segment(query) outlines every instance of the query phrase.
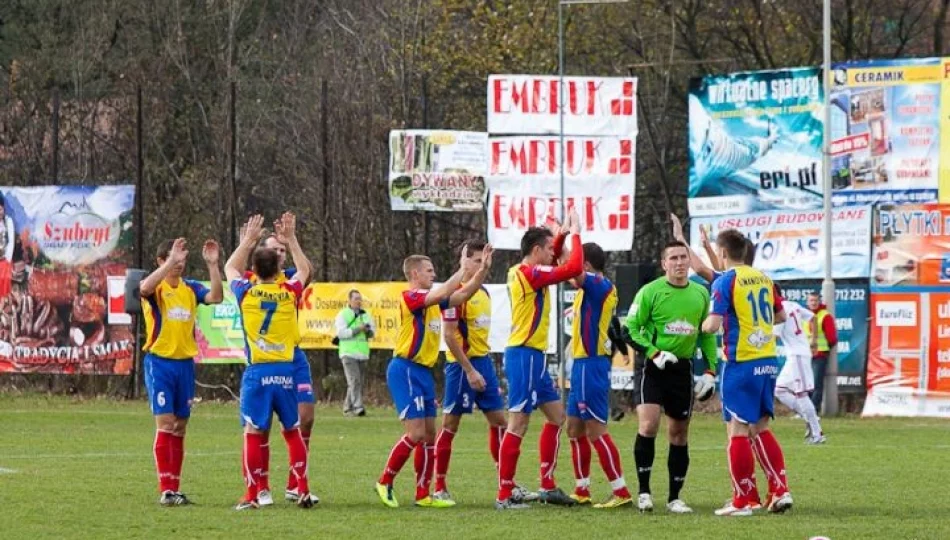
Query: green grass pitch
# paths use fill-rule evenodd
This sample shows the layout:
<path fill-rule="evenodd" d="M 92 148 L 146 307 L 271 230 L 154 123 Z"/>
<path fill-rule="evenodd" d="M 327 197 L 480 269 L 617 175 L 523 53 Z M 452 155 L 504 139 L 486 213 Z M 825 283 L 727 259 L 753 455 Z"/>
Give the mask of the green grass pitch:
<path fill-rule="evenodd" d="M 830 419 L 824 422 L 829 444 L 817 448 L 803 445 L 801 421 L 779 418 L 774 428 L 784 447 L 795 509 L 786 515 L 759 514 L 750 518 L 717 518 L 711 513 L 730 496 L 722 425 L 715 415 L 694 417 L 691 436 L 691 467 L 683 496 L 697 512 L 690 516 L 669 515 L 661 503 L 652 515 L 642 515 L 631 509 L 607 511 L 584 508 L 533 507 L 528 511 L 501 513 L 492 508 L 496 478 L 487 447 L 487 433 L 481 416 L 465 417 L 455 443 L 448 486 L 460 505 L 447 511 L 411 507 L 414 480 L 411 460 L 397 480 L 397 495 L 404 506 L 393 510 L 382 507 L 372 488 L 390 448 L 402 431 L 391 410 L 372 410 L 367 418 L 343 418 L 337 408 L 319 408 L 310 456 L 311 484 L 323 502 L 307 512 L 279 500 L 274 507 L 239 514 L 232 509 L 244 489 L 239 467 L 241 438 L 235 404 L 202 403 L 196 406 L 188 432 L 182 488 L 198 504 L 192 507 L 160 508 L 152 457 L 153 423 L 145 402 L 77 401 L 64 398 L 0 395 L 0 538 L 245 538 L 252 537 L 495 539 L 540 538 L 729 538 L 806 539 L 817 536 L 833 538 L 950 538 L 950 422 L 930 419 Z M 535 418 L 524 445 L 517 478 L 521 483 L 536 489 L 538 473 L 537 442 L 540 418 Z M 630 416 L 610 427 L 622 453 L 627 481 L 635 487 L 632 448 L 636 419 Z M 653 478 L 654 497 L 659 504 L 666 500 L 666 441 L 660 436 Z M 287 473 L 285 448 L 279 436 L 272 439 L 272 486 L 281 488 Z M 561 445 L 558 482 L 567 492 L 574 486 L 566 436 Z M 594 499 L 607 498 L 609 490 L 595 456 L 592 471 Z M 767 490 L 760 471 L 760 491 Z"/>

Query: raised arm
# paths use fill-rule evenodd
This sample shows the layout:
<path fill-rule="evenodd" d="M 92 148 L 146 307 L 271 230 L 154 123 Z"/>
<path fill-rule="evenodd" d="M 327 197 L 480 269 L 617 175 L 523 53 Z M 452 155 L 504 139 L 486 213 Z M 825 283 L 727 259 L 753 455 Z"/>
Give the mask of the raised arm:
<path fill-rule="evenodd" d="M 225 265 L 225 273 L 226 277 L 229 282 L 242 278 L 246 269 L 247 261 L 257 244 L 263 233 L 263 216 L 258 214 L 250 217 L 243 229 L 243 233 L 238 246 L 228 259 Z"/>
<path fill-rule="evenodd" d="M 167 276 L 176 265 L 183 263 L 187 260 L 187 241 L 183 238 L 179 238 L 174 241 L 171 249 L 163 264 L 140 282 L 139 287 L 141 297 L 149 297 L 153 295 L 157 287 Z"/>
<path fill-rule="evenodd" d="M 312 266 L 309 260 L 304 253 L 296 237 L 296 222 L 295 215 L 289 212 L 285 212 L 280 220 L 281 226 L 281 230 L 277 233 L 286 239 L 288 248 L 293 258 L 297 270 L 293 278 L 303 284 L 308 283 L 312 273 Z"/>
<path fill-rule="evenodd" d="M 690 258 L 690 266 L 693 271 L 711 284 L 715 276 L 714 269 L 707 266 L 700 256 L 695 252 L 686 240 L 680 219 L 674 214 L 670 214 L 673 228 L 673 235 L 674 239 L 686 245 Z M 715 267 L 717 265 L 718 259 L 709 247 L 706 251 Z M 704 247 L 708 246 L 708 239 L 705 234 L 704 230 L 700 227 L 700 232 L 704 240 Z"/>
<path fill-rule="evenodd" d="M 205 297 L 204 304 L 219 304 L 224 300 L 222 277 L 219 265 L 220 249 L 216 241 L 209 239 L 204 244 L 202 250 L 202 256 L 207 266 L 210 282 L 210 291 Z"/>
<path fill-rule="evenodd" d="M 459 306 L 473 296 L 477 290 L 481 287 L 490 270 L 492 259 L 493 249 L 490 244 L 486 244 L 482 251 L 482 264 L 476 272 L 473 278 L 461 288 L 452 293 L 449 299 L 449 303 L 450 307 Z M 467 247 L 463 248 L 467 253 Z"/>

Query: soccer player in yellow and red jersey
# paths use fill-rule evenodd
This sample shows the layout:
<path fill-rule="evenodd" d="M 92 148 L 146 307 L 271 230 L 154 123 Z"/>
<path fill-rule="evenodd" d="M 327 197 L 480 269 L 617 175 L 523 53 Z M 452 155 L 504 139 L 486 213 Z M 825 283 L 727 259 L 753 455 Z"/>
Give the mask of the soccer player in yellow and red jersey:
<path fill-rule="evenodd" d="M 298 401 L 298 411 L 301 435 L 309 451 L 311 434 L 314 422 L 315 400 L 309 363 L 306 354 L 298 347 L 294 348 L 294 384 Z M 287 251 L 289 241 L 283 233 L 282 218 L 274 221 L 274 232 L 263 239 L 258 246 L 274 250 L 278 254 L 280 271 L 276 279 L 277 284 L 293 278 L 297 271 L 296 268 L 285 268 Z M 269 477 L 270 450 L 268 433 L 264 433 L 264 439 L 262 445 L 262 455 L 263 463 L 258 501 L 261 506 L 271 505 L 274 501 L 270 490 Z M 288 474 L 288 479 L 285 492 L 285 499 L 295 503 L 300 496 L 296 485 L 296 477 L 291 469 Z M 253 272 L 246 272 L 245 276 L 254 283 L 257 279 Z M 301 261 L 293 260 L 296 265 L 310 264 L 308 260 Z M 313 278 L 313 269 L 310 265 L 309 277 Z M 319 502 L 317 496 L 311 493 L 314 502 Z M 304 282 L 302 286 L 307 287 L 308 282 Z"/>
<path fill-rule="evenodd" d="M 702 327 L 703 332 L 715 333 L 722 329 L 725 361 L 721 376 L 721 395 L 723 414 L 730 440 L 727 452 L 734 493 L 731 501 L 715 513 L 721 516 L 749 516 L 758 504 L 755 477 L 755 455 L 759 454 L 768 479 L 769 493 L 766 505 L 770 512 L 780 513 L 792 507 L 793 501 L 788 489 L 783 452 L 776 438 L 769 428 L 769 421 L 773 414 L 773 398 L 778 371 L 773 325 L 786 321 L 781 300 L 770 278 L 761 272 L 743 263 L 747 248 L 747 240 L 738 230 L 730 229 L 719 232 L 716 242 L 720 258 L 726 262 L 727 271 L 713 283 L 713 306 Z"/>
<path fill-rule="evenodd" d="M 242 379 L 240 409 L 245 433 L 243 470 L 247 487 L 245 495 L 236 510 L 257 509 L 263 466 L 262 443 L 270 429 L 272 415 L 276 413 L 284 429 L 282 433 L 288 446 L 292 474 L 296 477 L 299 496 L 295 503 L 302 508 L 310 508 L 318 501 L 309 494 L 307 471 L 307 449 L 299 429 L 298 404 L 294 382 L 294 352 L 300 340 L 297 316 L 297 305 L 303 290 L 303 284 L 309 277 L 310 266 L 295 237 L 295 216 L 286 212 L 281 219 L 281 231 L 286 235 L 291 252 L 300 267 L 291 279 L 277 280 L 280 273 L 279 255 L 275 250 L 256 246 L 262 234 L 263 217 L 257 215 L 248 220 L 240 245 L 228 260 L 225 270 L 240 310 L 248 363 Z M 244 265 L 252 251 L 252 270 L 256 278 L 253 282 L 244 275 Z"/>
<path fill-rule="evenodd" d="M 473 413 L 473 407 L 477 405 L 489 423 L 489 445 L 490 453 L 497 467 L 500 442 L 508 423 L 504 414 L 504 402 L 494 364 L 490 356 L 489 337 L 492 304 L 489 293 L 483 287 L 478 289 L 470 299 L 459 306 L 443 310 L 443 335 L 448 349 L 446 356 L 442 427 L 436 439 L 435 468 L 435 492 L 432 498 L 447 501 L 452 501 L 446 481 L 452 449 L 452 442 L 459 428 L 462 415 Z M 477 240 L 466 243 L 469 258 L 463 270 L 462 283 L 468 283 L 482 265 L 483 241 Z M 516 488 L 516 496 L 523 500 L 530 500 L 538 496 L 520 488 Z"/>
<path fill-rule="evenodd" d="M 206 240 L 201 253 L 207 265 L 211 284 L 210 290 L 196 280 L 182 278 L 188 254 L 185 238 L 164 241 L 158 249 L 157 260 L 159 267 L 139 284 L 146 335 L 144 366 L 146 384 L 152 411 L 156 421 L 156 435 L 153 448 L 161 495 L 160 503 L 165 507 L 189 504 L 189 500 L 180 490 L 180 478 L 184 456 L 184 441 L 195 386 L 194 357 L 199 353 L 194 331 L 198 303 L 217 304 L 223 300 L 223 291 L 219 262 L 219 246 L 212 240 Z"/>
<path fill-rule="evenodd" d="M 619 452 L 607 429 L 609 413 L 609 395 L 611 388 L 611 347 L 608 332 L 618 301 L 616 288 L 604 274 L 606 256 L 602 248 L 595 243 L 583 244 L 585 271 L 571 282 L 578 289 L 573 306 L 572 343 L 574 361 L 571 372 L 571 385 L 567 408 L 568 429 L 577 488 L 571 496 L 578 504 L 590 504 L 590 482 L 591 444 L 596 449 L 601 466 L 611 485 L 613 497 L 594 508 L 616 508 L 631 504 L 632 498 L 623 476 Z"/>
<path fill-rule="evenodd" d="M 415 449 L 416 494 L 415 506 L 442 508 L 454 506 L 454 501 L 430 497 L 430 486 L 434 469 L 436 400 L 435 395 L 435 384 L 431 369 L 436 364 L 439 354 L 441 330 L 441 310 L 462 305 L 480 288 L 491 266 L 492 248 L 486 244 L 481 253 L 482 263 L 469 281 L 459 289 L 468 261 L 468 248 L 462 247 L 460 268 L 447 282 L 433 289 L 436 274 L 430 258 L 422 255 L 412 255 L 404 260 L 403 270 L 408 282 L 408 289 L 401 294 L 401 317 L 394 355 L 387 369 L 387 383 L 405 432 L 392 449 L 376 486 L 376 491 L 384 505 L 392 508 L 399 507 L 393 492 L 393 481 Z"/>
<path fill-rule="evenodd" d="M 565 421 L 565 412 L 557 391 L 548 373 L 545 358 L 548 342 L 548 319 L 552 302 L 547 292 L 549 286 L 577 277 L 583 272 L 584 257 L 579 232 L 579 218 L 573 210 L 565 226 L 572 236 L 570 257 L 564 265 L 552 267 L 561 255 L 561 249 L 567 236 L 562 230 L 555 236 L 549 229 L 536 227 L 528 229 L 521 241 L 522 262 L 509 269 L 508 276 L 508 291 L 512 308 L 512 329 L 504 357 L 504 368 L 508 384 L 508 427 L 501 444 L 499 460 L 499 482 L 496 509 L 522 509 L 528 506 L 511 499 L 522 439 L 526 433 L 532 410 L 540 408 L 547 420 L 540 435 L 541 488 L 538 493 L 541 503 L 571 506 L 576 502 L 556 486 L 554 478 L 561 427 Z"/>

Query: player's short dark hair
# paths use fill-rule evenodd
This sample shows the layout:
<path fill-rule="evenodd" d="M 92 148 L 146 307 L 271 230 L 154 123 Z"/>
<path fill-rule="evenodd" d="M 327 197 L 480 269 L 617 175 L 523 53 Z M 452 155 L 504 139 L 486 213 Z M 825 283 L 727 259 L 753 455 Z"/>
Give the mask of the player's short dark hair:
<path fill-rule="evenodd" d="M 689 253 L 689 246 L 683 242 L 677 240 L 673 240 L 666 243 L 662 249 L 660 255 L 660 259 L 664 260 L 666 256 L 669 249 L 679 247 L 688 249 L 687 250 Z"/>
<path fill-rule="evenodd" d="M 523 257 L 530 255 L 534 247 L 539 246 L 543 246 L 547 239 L 553 237 L 553 233 L 545 227 L 531 227 L 524 234 L 521 241 L 521 253 Z"/>
<path fill-rule="evenodd" d="M 754 264 L 757 247 L 755 243 L 750 239 L 746 238 L 746 247 L 745 254 L 742 262 L 746 265 L 751 266 Z"/>
<path fill-rule="evenodd" d="M 161 242 L 157 248 L 156 253 L 156 258 L 163 260 L 167 259 L 170 253 L 176 239 L 168 239 Z"/>
<path fill-rule="evenodd" d="M 606 266 L 607 259 L 607 255 L 604 251 L 598 244 L 591 242 L 583 244 L 584 260 L 589 263 L 596 272 L 603 272 Z"/>
<path fill-rule="evenodd" d="M 473 239 L 465 242 L 464 245 L 467 249 L 466 256 L 471 257 L 480 252 L 485 248 L 486 242 L 480 239 Z"/>
<path fill-rule="evenodd" d="M 352 299 L 355 294 L 360 294 L 360 292 L 356 289 L 351 289 L 348 294 L 348 299 Z"/>
<path fill-rule="evenodd" d="M 267 280 L 275 278 L 279 272 L 279 255 L 275 250 L 268 248 L 259 248 L 254 249 L 251 259 L 254 272 L 261 280 Z"/>
<path fill-rule="evenodd" d="M 733 261 L 744 261 L 746 256 L 747 238 L 736 229 L 727 229 L 719 232 L 716 239 L 716 245 L 725 250 L 729 259 Z"/>

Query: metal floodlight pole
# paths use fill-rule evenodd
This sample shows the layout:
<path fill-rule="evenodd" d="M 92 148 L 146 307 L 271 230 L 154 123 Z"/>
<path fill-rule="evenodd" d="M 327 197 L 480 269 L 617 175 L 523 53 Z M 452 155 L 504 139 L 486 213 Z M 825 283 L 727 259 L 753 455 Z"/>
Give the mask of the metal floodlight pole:
<path fill-rule="evenodd" d="M 564 112 L 565 99 L 564 78 L 564 19 L 563 10 L 564 6 L 587 4 L 604 4 L 627 3 L 629 0 L 558 0 L 558 77 L 559 81 L 558 92 L 559 138 L 559 179 L 560 219 L 563 223 L 566 217 L 564 155 L 565 151 Z M 557 340 L 557 353 L 559 376 L 559 382 L 562 400 L 567 400 L 567 390 L 565 385 L 566 375 L 565 349 L 564 314 L 565 309 L 564 294 L 564 286 L 561 282 L 557 287 L 557 318 L 556 322 Z"/>
<path fill-rule="evenodd" d="M 832 75 L 831 6 L 831 0 L 823 0 L 823 57 L 824 99 L 823 159 L 823 191 L 824 217 L 822 231 L 824 250 L 824 267 L 825 273 L 822 285 L 822 298 L 831 314 L 835 314 L 835 283 L 832 276 L 832 199 L 831 142 L 831 92 L 833 79 Z M 836 350 L 830 350 L 828 356 L 824 387 L 823 414 L 833 416 L 838 415 L 838 400 L 837 375 L 838 371 Z"/>
<path fill-rule="evenodd" d="M 563 37 L 564 31 L 563 11 L 564 1 L 558 1 L 558 75 L 559 79 L 558 94 L 559 136 L 559 186 L 560 208 L 560 219 L 562 224 L 566 217 L 565 188 L 564 151 L 564 51 Z M 556 290 L 557 298 L 556 307 L 557 311 L 556 318 L 558 374 L 558 380 L 562 401 L 566 400 L 567 395 L 566 380 L 566 365 L 564 351 L 566 345 L 564 333 L 564 283 L 558 283 Z"/>

